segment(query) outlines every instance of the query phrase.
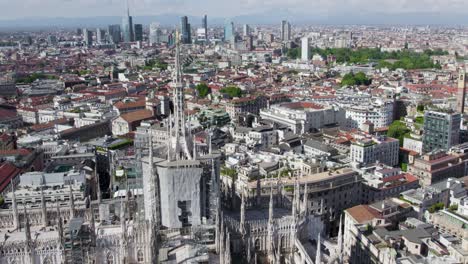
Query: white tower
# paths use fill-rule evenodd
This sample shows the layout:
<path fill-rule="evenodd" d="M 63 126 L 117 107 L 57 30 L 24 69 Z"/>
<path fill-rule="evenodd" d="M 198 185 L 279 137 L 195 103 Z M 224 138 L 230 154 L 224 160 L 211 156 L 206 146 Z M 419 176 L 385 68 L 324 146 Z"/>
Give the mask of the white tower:
<path fill-rule="evenodd" d="M 180 44 L 179 35 L 180 34 L 176 33 L 176 46 L 175 67 L 176 67 L 173 85 L 174 93 L 174 129 L 172 129 L 170 137 L 170 142 L 169 146 L 171 155 L 168 158 L 168 160 L 174 160 L 192 159 L 192 154 L 190 150 L 191 141 L 187 132 L 186 122 L 185 117 L 185 106 L 183 89 L 184 91 L 184 85 L 182 79 L 182 74 L 180 52 Z"/>
<path fill-rule="evenodd" d="M 305 37 L 301 39 L 301 60 L 304 61 L 308 61 L 309 59 L 309 51 L 310 39 L 307 37 Z"/>

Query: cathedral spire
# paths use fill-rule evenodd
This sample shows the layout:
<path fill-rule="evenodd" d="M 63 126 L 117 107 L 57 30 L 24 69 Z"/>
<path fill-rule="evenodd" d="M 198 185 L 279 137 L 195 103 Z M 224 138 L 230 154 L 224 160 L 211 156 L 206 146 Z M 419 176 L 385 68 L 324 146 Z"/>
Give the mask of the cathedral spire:
<path fill-rule="evenodd" d="M 225 264 L 231 264 L 231 258 L 230 241 L 230 234 L 228 230 L 227 233 L 226 237 L 225 252 Z"/>
<path fill-rule="evenodd" d="M 297 211 L 297 203 L 296 205 L 297 201 L 297 178 L 295 181 L 293 193 L 292 204 L 292 216 L 295 217 L 296 217 Z"/>
<path fill-rule="evenodd" d="M 69 200 L 70 206 L 70 219 L 73 219 L 75 216 L 75 210 L 74 197 L 72 187 L 70 183 L 69 188 L 69 193 L 70 193 L 69 197 L 70 201 Z"/>
<path fill-rule="evenodd" d="M 273 242 L 274 244 L 273 235 L 273 219 L 274 215 L 273 208 L 273 188 L 271 183 L 270 188 L 270 192 L 269 211 L 269 216 L 267 230 L 268 228 L 267 249 L 268 257 L 270 260 L 270 262 L 273 258 L 274 253 L 274 249 Z"/>
<path fill-rule="evenodd" d="M 324 212 L 324 201 L 322 197 L 320 204 L 320 214 L 323 214 Z"/>
<path fill-rule="evenodd" d="M 172 132 L 172 114 L 169 110 L 169 116 L 167 120 L 168 126 L 167 131 L 168 129 L 168 137 L 167 144 L 168 142 L 167 151 L 167 160 L 170 161 L 172 156 L 171 150 L 172 144 L 171 146 Z"/>
<path fill-rule="evenodd" d="M 212 133 L 211 128 L 208 134 L 208 144 L 209 154 L 212 154 Z"/>
<path fill-rule="evenodd" d="M 182 71 L 180 51 L 180 37 L 178 32 L 176 32 L 176 43 L 175 66 L 175 74 L 173 82 L 174 94 L 173 103 L 174 101 L 175 129 L 175 134 L 173 139 L 172 132 L 170 136 L 172 144 L 175 144 L 173 156 L 174 154 L 176 160 L 185 159 L 192 159 L 192 154 L 189 149 L 190 149 L 191 139 L 187 130 L 187 126 L 185 118 L 185 105 L 184 86 L 182 78 Z"/>
<path fill-rule="evenodd" d="M 64 239 L 64 235 L 63 224 L 61 215 L 58 201 L 56 204 L 57 218 L 57 225 L 59 236 L 60 242 L 63 247 Z"/>
<path fill-rule="evenodd" d="M 46 202 L 43 189 L 43 185 L 41 185 L 41 191 L 40 189 L 41 197 L 41 203 L 42 217 L 42 221 L 43 227 L 47 227 L 48 223 L 47 217 L 47 213 Z"/>
<path fill-rule="evenodd" d="M 321 239 L 320 234 L 319 232 L 317 243 L 317 248 L 316 253 L 315 264 L 321 264 Z"/>
<path fill-rule="evenodd" d="M 124 262 L 122 263 L 126 263 L 125 259 L 127 258 L 127 235 L 126 218 L 125 205 L 121 198 L 120 204 L 121 202 L 120 209 L 120 216 L 121 232 L 120 247 L 121 245 L 120 251 L 121 249 L 121 255 L 124 256 Z"/>
<path fill-rule="evenodd" d="M 338 234 L 338 251 L 337 253 L 339 258 L 339 262 L 340 264 L 343 263 L 343 240 L 342 223 L 342 215 L 340 215 L 339 229 Z"/>
<path fill-rule="evenodd" d="M 273 210 L 274 205 L 273 198 L 273 187 L 274 186 L 270 185 L 270 192 L 269 209 L 269 224 L 273 222 L 274 213 Z"/>
<path fill-rule="evenodd" d="M 241 199 L 240 216 L 240 230 L 242 235 L 244 236 L 246 234 L 245 221 L 245 206 L 244 191 L 242 191 L 241 194 Z"/>
<path fill-rule="evenodd" d="M 195 161 L 197 157 L 197 152 L 195 140 L 195 134 L 193 137 L 192 143 L 193 141 L 193 155 L 192 157 Z"/>
<path fill-rule="evenodd" d="M 224 264 L 225 257 L 225 233 L 223 217 L 221 215 L 221 222 L 220 231 L 219 242 L 220 248 L 219 252 L 220 260 L 220 264 Z"/>
<path fill-rule="evenodd" d="M 94 170 L 94 174 L 96 181 L 96 189 L 98 204 L 100 205 L 102 201 L 100 185 L 99 176 L 97 168 L 97 150 L 95 150 L 95 155 Z"/>
<path fill-rule="evenodd" d="M 16 196 L 15 191 L 15 186 L 13 182 L 9 183 L 12 185 L 13 192 L 12 193 L 12 203 L 14 226 L 15 230 L 20 228 L 19 214 L 18 211 Z"/>
<path fill-rule="evenodd" d="M 308 212 L 308 186 L 306 182 L 304 188 L 303 205 L 303 212 L 304 216 L 307 216 Z"/>
<path fill-rule="evenodd" d="M 95 227 L 95 219 L 94 214 L 93 205 L 94 204 L 90 203 L 89 211 L 90 215 L 90 221 L 89 219 L 90 225 L 91 234 L 92 240 L 92 244 L 95 245 L 96 239 L 95 234 L 96 236 Z M 91 197 L 88 198 L 91 199 Z"/>
<path fill-rule="evenodd" d="M 30 246 L 32 241 L 31 237 L 31 233 L 30 226 L 29 217 L 26 208 L 26 206 L 24 206 L 24 211 L 25 227 L 26 243 Z"/>
<path fill-rule="evenodd" d="M 219 210 L 217 210 L 215 218 L 215 243 L 216 253 L 219 254 L 220 254 L 220 242 L 219 244 L 220 238 L 220 217 Z"/>

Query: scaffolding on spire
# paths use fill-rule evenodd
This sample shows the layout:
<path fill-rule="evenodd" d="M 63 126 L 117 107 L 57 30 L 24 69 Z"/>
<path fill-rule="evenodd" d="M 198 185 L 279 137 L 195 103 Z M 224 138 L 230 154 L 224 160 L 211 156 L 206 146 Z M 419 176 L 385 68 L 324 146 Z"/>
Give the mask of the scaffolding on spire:
<path fill-rule="evenodd" d="M 173 84 L 174 92 L 174 130 L 170 134 L 170 148 L 169 152 L 173 156 L 168 158 L 170 161 L 173 157 L 175 160 L 192 159 L 192 154 L 190 150 L 193 143 L 190 138 L 190 134 L 187 130 L 187 126 L 185 116 L 184 87 L 182 76 L 182 72 L 180 52 L 180 37 L 178 32 L 176 32 L 176 47 L 174 80 Z"/>

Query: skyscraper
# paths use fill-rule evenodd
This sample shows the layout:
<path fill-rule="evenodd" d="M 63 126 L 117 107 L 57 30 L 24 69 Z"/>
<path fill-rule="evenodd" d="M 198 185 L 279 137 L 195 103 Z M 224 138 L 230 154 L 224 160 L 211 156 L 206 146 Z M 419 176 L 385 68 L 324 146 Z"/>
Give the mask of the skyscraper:
<path fill-rule="evenodd" d="M 231 42 L 233 45 L 235 42 L 235 37 L 234 22 L 233 22 L 229 19 L 225 21 L 224 30 L 224 41 L 229 42 Z"/>
<path fill-rule="evenodd" d="M 51 45 L 56 45 L 57 43 L 57 37 L 54 35 L 49 35 L 47 41 L 48 39 L 48 43 Z"/>
<path fill-rule="evenodd" d="M 458 82 L 457 101 L 457 111 L 462 114 L 464 113 L 465 103 L 466 91 L 467 83 L 465 69 L 460 69 Z"/>
<path fill-rule="evenodd" d="M 301 60 L 304 61 L 308 61 L 309 59 L 309 38 L 307 37 L 305 37 L 301 39 Z"/>
<path fill-rule="evenodd" d="M 287 41 L 291 40 L 291 26 L 289 22 L 285 20 L 283 20 L 281 24 L 281 40 L 283 41 Z"/>
<path fill-rule="evenodd" d="M 108 28 L 108 33 L 109 41 L 115 44 L 116 44 L 120 43 L 121 39 L 121 30 L 120 25 L 116 24 L 117 25 L 109 25 Z"/>
<path fill-rule="evenodd" d="M 137 41 L 143 41 L 143 25 L 141 24 L 135 24 L 134 29 L 134 35 L 135 33 L 134 40 Z"/>
<path fill-rule="evenodd" d="M 100 44 L 104 43 L 105 41 L 105 31 L 99 28 L 97 28 L 96 31 L 96 42 Z"/>
<path fill-rule="evenodd" d="M 249 25 L 248 24 L 244 24 L 243 29 L 243 36 L 246 37 L 250 35 L 250 30 L 251 30 Z"/>
<path fill-rule="evenodd" d="M 191 34 L 191 26 L 188 22 L 188 18 L 187 16 L 183 16 L 182 18 L 181 16 L 181 40 L 182 44 L 188 44 L 192 43 Z"/>
<path fill-rule="evenodd" d="M 152 44 L 156 44 L 160 42 L 160 38 L 161 32 L 159 28 L 159 24 L 157 23 L 152 23 L 150 24 L 149 39 L 149 43 Z"/>
<path fill-rule="evenodd" d="M 130 16 L 129 8 L 128 4 L 128 0 L 127 0 L 126 5 L 127 12 L 126 14 L 122 19 L 122 31 L 123 41 L 126 42 L 130 42 L 134 41 L 134 32 L 132 16 Z"/>
<path fill-rule="evenodd" d="M 83 29 L 83 32 L 84 40 L 87 46 L 89 47 L 93 45 L 93 35 L 92 31 L 91 31 L 87 29 Z"/>
<path fill-rule="evenodd" d="M 202 20 L 202 28 L 203 26 L 205 33 L 205 37 L 207 41 L 208 39 L 208 28 L 207 15 L 205 15 Z"/>

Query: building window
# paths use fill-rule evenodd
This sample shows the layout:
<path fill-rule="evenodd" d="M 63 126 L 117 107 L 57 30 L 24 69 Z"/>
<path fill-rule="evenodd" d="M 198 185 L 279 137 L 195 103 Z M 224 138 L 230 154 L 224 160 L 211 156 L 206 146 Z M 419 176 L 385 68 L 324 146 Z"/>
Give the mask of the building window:
<path fill-rule="evenodd" d="M 261 249 L 260 240 L 261 239 L 257 239 L 255 242 L 255 250 L 258 251 Z"/>
<path fill-rule="evenodd" d="M 140 264 L 141 263 L 144 261 L 144 256 L 142 251 L 140 249 L 137 254 L 137 260 Z"/>
<path fill-rule="evenodd" d="M 114 264 L 114 257 L 110 254 L 112 253 L 108 253 L 107 256 L 107 264 Z"/>

